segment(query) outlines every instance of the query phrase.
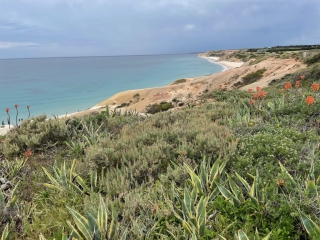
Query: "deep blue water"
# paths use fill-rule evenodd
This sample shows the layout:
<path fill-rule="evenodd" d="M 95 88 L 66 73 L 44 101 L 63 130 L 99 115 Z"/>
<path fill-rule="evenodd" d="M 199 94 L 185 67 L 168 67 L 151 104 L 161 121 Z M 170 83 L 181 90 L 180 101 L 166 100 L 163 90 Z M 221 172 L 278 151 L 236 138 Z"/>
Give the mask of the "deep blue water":
<path fill-rule="evenodd" d="M 12 59 L 6 60 L 0 60 L 0 122 L 7 119 L 5 108 L 10 108 L 11 120 L 15 119 L 15 104 L 19 104 L 19 118 L 26 118 L 28 114 L 26 106 L 30 106 L 31 115 L 34 116 L 44 113 L 49 117 L 56 115 L 61 115 L 87 109 L 121 91 L 135 89 L 164 86 L 180 78 L 193 77 L 216 73 L 224 70 L 220 65 L 214 64 L 202 58 L 198 58 L 196 54 L 186 54 L 184 55 L 161 55 L 139 56 L 95 57 L 63 58 Z"/>

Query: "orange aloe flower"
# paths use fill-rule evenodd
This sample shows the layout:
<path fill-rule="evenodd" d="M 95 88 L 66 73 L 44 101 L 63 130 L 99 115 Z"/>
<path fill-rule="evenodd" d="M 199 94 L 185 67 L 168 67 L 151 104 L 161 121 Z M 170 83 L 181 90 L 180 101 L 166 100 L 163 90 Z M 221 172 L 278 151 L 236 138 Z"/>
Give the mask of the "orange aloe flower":
<path fill-rule="evenodd" d="M 261 87 L 257 86 L 256 89 L 257 92 L 261 91 Z"/>
<path fill-rule="evenodd" d="M 9 108 L 5 108 L 5 109 L 7 113 L 11 110 Z"/>
<path fill-rule="evenodd" d="M 318 91 L 320 88 L 320 84 L 314 83 L 313 83 L 311 87 L 314 92 Z"/>
<path fill-rule="evenodd" d="M 250 93 L 253 92 L 253 89 L 249 88 L 251 89 L 248 89 L 249 94 Z"/>
<path fill-rule="evenodd" d="M 287 90 L 291 89 L 292 87 L 291 83 L 287 82 L 284 86 L 284 89 Z"/>
<path fill-rule="evenodd" d="M 266 97 L 266 95 L 267 93 L 263 91 L 260 91 L 258 94 L 260 99 L 264 99 L 262 98 Z"/>
<path fill-rule="evenodd" d="M 253 105 L 255 102 L 253 99 L 250 99 L 250 105 Z"/>
<path fill-rule="evenodd" d="M 284 91 L 281 89 L 280 88 L 279 93 L 282 93 Z"/>
<path fill-rule="evenodd" d="M 27 157 L 31 157 L 32 155 L 31 149 L 30 151 L 29 149 L 25 151 L 25 156 Z"/>
<path fill-rule="evenodd" d="M 305 78 L 304 74 L 303 76 L 302 74 L 299 78 L 301 79 L 299 80 L 304 80 Z"/>
<path fill-rule="evenodd" d="M 300 81 L 296 81 L 295 87 L 296 89 L 300 87 Z"/>
<path fill-rule="evenodd" d="M 253 94 L 253 98 L 255 99 L 259 98 L 259 94 L 258 93 L 254 93 L 256 94 Z"/>
<path fill-rule="evenodd" d="M 18 104 L 13 105 L 16 107 L 14 108 L 18 108 Z"/>
<path fill-rule="evenodd" d="M 307 103 L 309 107 L 310 105 L 315 103 L 315 99 L 311 96 L 308 96 L 306 99 L 306 103 Z"/>

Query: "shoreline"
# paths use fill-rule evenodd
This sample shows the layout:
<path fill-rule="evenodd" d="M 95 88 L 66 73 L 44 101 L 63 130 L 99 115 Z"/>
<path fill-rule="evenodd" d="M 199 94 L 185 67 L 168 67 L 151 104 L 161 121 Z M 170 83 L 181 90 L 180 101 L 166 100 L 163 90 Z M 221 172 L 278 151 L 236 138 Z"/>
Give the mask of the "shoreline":
<path fill-rule="evenodd" d="M 62 115 L 58 115 L 57 118 L 61 119 L 68 118 L 73 116 L 78 117 L 94 112 L 106 107 L 106 105 L 102 107 L 101 103 L 106 101 L 112 97 L 112 96 L 99 103 L 98 103 L 92 107 L 84 110 L 81 110 L 67 114 Z M 223 67 L 223 69 L 221 72 L 227 71 L 227 70 L 239 67 L 244 63 L 242 62 L 235 62 L 223 61 L 219 61 L 219 57 L 213 57 L 199 56 L 198 54 L 198 57 L 205 59 L 212 63 L 217 64 Z M 15 127 L 14 125 L 10 124 L 10 130 L 8 124 L 7 124 L 3 126 L 0 126 L 0 136 L 3 136 L 8 132 Z M 173 83 L 169 83 L 171 84 L 160 87 L 149 88 L 135 89 L 124 91 L 127 92 L 133 92 L 160 89 L 167 86 L 169 86 Z M 120 105 L 108 105 L 108 106 L 111 111 L 115 109 L 115 108 Z M 187 81 L 193 81 L 190 79 L 195 79 L 193 78 L 188 78 L 189 80 Z M 117 94 L 120 94 L 121 92 L 117 93 L 116 92 L 113 96 Z M 53 118 L 55 117 L 51 117 L 51 119 Z M 202 77 L 204 76 L 199 76 Z"/>
<path fill-rule="evenodd" d="M 227 70 L 235 68 L 240 67 L 245 63 L 243 62 L 239 62 L 223 61 L 219 61 L 220 57 L 211 57 L 203 56 L 199 56 L 197 57 L 203 58 L 207 60 L 212 63 L 217 64 L 223 67 L 224 69 L 221 71 L 223 72 Z"/>

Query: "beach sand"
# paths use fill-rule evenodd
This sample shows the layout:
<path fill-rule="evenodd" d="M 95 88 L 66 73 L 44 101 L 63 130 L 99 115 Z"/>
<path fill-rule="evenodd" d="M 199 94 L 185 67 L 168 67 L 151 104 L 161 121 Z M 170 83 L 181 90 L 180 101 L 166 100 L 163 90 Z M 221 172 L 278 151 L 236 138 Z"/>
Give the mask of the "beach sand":
<path fill-rule="evenodd" d="M 112 111 L 118 108 L 122 111 L 128 110 L 140 113 L 144 113 L 147 105 L 158 104 L 164 101 L 169 102 L 175 101 L 185 106 L 189 104 L 196 104 L 202 101 L 202 94 L 216 90 L 230 90 L 234 88 L 234 84 L 241 81 L 244 76 L 263 68 L 267 69 L 262 78 L 257 82 L 245 86 L 240 89 L 245 90 L 258 86 L 261 87 L 267 87 L 269 83 L 273 80 L 282 78 L 285 75 L 306 67 L 306 65 L 295 59 L 283 59 L 271 57 L 257 64 L 251 65 L 249 63 L 224 61 L 219 61 L 219 57 L 209 57 L 199 56 L 207 59 L 212 62 L 224 66 L 224 71 L 214 74 L 193 78 L 188 78 L 185 82 L 177 84 L 173 83 L 169 85 L 161 87 L 131 90 L 120 92 L 101 102 L 89 109 L 65 115 L 58 116 L 60 118 L 79 117 L 90 114 L 99 112 L 106 109 L 106 105 Z M 3 128 L 0 128 L 0 135 L 3 135 L 9 131 L 8 125 Z M 127 104 L 129 106 L 122 107 Z"/>
<path fill-rule="evenodd" d="M 223 61 L 219 61 L 220 57 L 214 57 L 198 56 L 205 59 L 206 59 L 211 62 L 217 64 L 218 64 L 225 68 L 224 69 L 223 71 L 227 71 L 226 70 L 235 68 L 240 67 L 245 63 L 243 62 L 239 62 Z"/>

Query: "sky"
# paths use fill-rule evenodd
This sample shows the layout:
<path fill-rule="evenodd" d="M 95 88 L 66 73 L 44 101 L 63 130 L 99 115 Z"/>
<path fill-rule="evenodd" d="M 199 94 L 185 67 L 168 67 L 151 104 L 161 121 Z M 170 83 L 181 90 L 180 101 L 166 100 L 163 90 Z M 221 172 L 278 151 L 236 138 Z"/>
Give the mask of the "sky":
<path fill-rule="evenodd" d="M 88 56 L 141 55 L 152 54 L 170 54 L 200 52 L 210 50 L 267 47 L 281 45 L 320 44 L 320 0 L 314 0 L 8 0 L 0 0 L 0 58 L 61 57 Z"/>

